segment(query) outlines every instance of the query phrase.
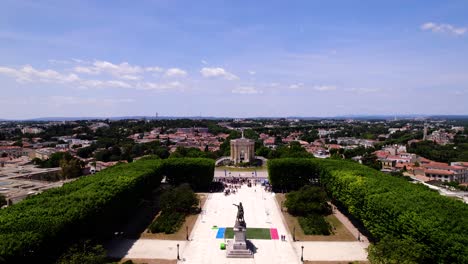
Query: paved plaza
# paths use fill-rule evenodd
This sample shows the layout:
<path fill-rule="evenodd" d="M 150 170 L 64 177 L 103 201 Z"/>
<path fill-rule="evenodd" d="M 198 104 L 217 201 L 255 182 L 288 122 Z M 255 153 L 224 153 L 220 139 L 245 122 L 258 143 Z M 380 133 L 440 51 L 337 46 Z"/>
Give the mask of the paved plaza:
<path fill-rule="evenodd" d="M 244 184 L 237 193 L 225 196 L 223 192 L 210 194 L 190 236 L 190 241 L 170 241 L 143 239 L 136 241 L 127 240 L 115 241 L 109 248 L 109 255 L 116 257 L 151 259 L 175 259 L 177 255 L 176 244 L 180 246 L 180 263 L 206 264 L 233 263 L 264 263 L 268 264 L 293 263 L 300 263 L 301 251 L 301 246 L 304 246 L 304 259 L 318 261 L 364 261 L 368 258 L 366 251 L 367 243 L 359 242 L 292 242 L 292 235 L 288 233 L 279 208 L 273 193 L 265 192 L 261 184 L 249 188 Z M 255 247 L 253 259 L 236 259 L 226 258 L 226 251 L 220 249 L 220 244 L 226 240 L 216 238 L 218 229 L 212 227 L 232 227 L 235 223 L 237 208 L 232 205 L 243 203 L 247 228 L 276 228 L 279 235 L 286 235 L 286 241 L 253 239 L 251 241 Z"/>

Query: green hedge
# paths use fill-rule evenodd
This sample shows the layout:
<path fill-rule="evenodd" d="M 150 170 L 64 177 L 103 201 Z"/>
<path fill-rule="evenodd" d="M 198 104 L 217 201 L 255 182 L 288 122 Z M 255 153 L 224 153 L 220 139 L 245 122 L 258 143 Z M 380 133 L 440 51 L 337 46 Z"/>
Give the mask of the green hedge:
<path fill-rule="evenodd" d="M 178 230 L 184 221 L 186 216 L 191 213 L 198 213 L 199 211 L 198 207 L 199 201 L 198 196 L 193 191 L 188 184 L 183 184 L 177 187 L 165 190 L 160 197 L 160 203 L 161 213 L 149 227 L 149 230 L 153 233 L 163 232 L 167 234 L 174 233 Z"/>
<path fill-rule="evenodd" d="M 309 214 L 309 215 L 302 217 L 298 217 L 298 221 L 305 235 L 330 235 L 331 233 L 331 228 L 330 224 L 326 221 L 322 215 L 313 214 Z"/>
<path fill-rule="evenodd" d="M 171 158 L 163 161 L 164 173 L 168 182 L 173 185 L 177 186 L 181 184 L 186 183 L 190 184 L 191 188 L 196 191 L 204 191 L 208 190 L 213 180 L 214 174 L 215 163 L 213 159 L 197 158 Z"/>
<path fill-rule="evenodd" d="M 310 159 L 311 172 L 309 176 L 313 179 L 319 175 L 321 183 L 326 189 L 330 196 L 345 207 L 349 213 L 362 222 L 366 228 L 377 241 L 389 241 L 388 248 L 403 245 L 411 244 L 415 247 L 424 249 L 416 256 L 398 256 L 409 263 L 468 263 L 468 205 L 454 199 L 442 196 L 426 187 L 420 184 L 414 184 L 402 179 L 394 177 L 356 163 L 340 160 L 328 160 Z M 286 172 L 297 163 L 286 160 L 275 160 L 274 167 L 268 169 L 271 173 L 283 164 L 281 176 L 287 179 L 280 179 L 279 184 L 297 179 L 297 172 L 290 175 Z M 405 250 L 392 248 L 384 257 L 391 263 L 391 250 Z M 301 159 L 301 171 L 306 167 Z M 278 183 L 278 179 L 271 179 L 272 184 Z M 308 180 L 301 178 L 301 183 Z M 273 173 L 274 178 L 279 176 Z M 408 255 L 412 252 L 407 249 Z M 379 252 L 384 252 L 379 247 Z"/>
<path fill-rule="evenodd" d="M 276 190 L 288 191 L 293 190 L 297 190 L 306 185 L 319 181 L 317 167 L 309 161 L 312 159 L 302 158 L 285 158 L 283 159 L 279 159 L 267 160 L 269 178 L 270 182 Z"/>
<path fill-rule="evenodd" d="M 157 217 L 155 221 L 150 224 L 149 229 L 151 233 L 162 233 L 171 234 L 177 232 L 183 223 L 185 219 L 186 215 L 185 213 L 174 211 L 162 211 L 160 215 Z"/>
<path fill-rule="evenodd" d="M 127 164 L 117 165 L 93 175 L 84 177 L 58 188 L 49 190 L 37 195 L 30 197 L 19 203 L 0 211 L 0 256 L 10 262 L 17 262 L 26 257 L 32 257 L 42 259 L 51 259 L 65 247 L 77 239 L 87 236 L 93 236 L 109 232 L 116 220 L 126 216 L 127 211 L 136 205 L 146 190 L 151 190 L 160 184 L 162 177 L 160 162 L 152 160 L 148 160 Z"/>

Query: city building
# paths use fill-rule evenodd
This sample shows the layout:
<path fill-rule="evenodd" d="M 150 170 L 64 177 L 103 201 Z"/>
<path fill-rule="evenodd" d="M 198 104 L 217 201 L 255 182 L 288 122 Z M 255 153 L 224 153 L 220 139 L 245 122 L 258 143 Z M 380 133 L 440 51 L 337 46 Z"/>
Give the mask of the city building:
<path fill-rule="evenodd" d="M 24 134 L 38 134 L 43 132 L 44 130 L 42 128 L 32 127 L 25 127 L 21 129 L 21 132 Z"/>

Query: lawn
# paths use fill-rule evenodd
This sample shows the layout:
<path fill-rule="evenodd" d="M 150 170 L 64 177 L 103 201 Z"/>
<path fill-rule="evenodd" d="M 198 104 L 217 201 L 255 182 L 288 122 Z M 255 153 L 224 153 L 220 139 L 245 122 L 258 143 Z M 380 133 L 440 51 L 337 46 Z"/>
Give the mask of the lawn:
<path fill-rule="evenodd" d="M 246 235 L 248 240 L 249 239 L 264 239 L 269 240 L 271 239 L 270 230 L 269 228 L 247 228 Z M 231 239 L 234 237 L 234 233 L 233 228 L 226 228 L 225 234 L 225 238 L 227 239 Z"/>

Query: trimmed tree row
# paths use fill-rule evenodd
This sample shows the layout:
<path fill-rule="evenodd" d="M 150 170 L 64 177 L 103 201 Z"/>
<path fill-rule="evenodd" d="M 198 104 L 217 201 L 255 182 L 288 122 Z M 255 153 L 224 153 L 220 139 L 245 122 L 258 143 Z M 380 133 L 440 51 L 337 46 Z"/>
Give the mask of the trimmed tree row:
<path fill-rule="evenodd" d="M 94 175 L 82 177 L 59 188 L 52 189 L 28 198 L 21 202 L 0 211 L 0 260 L 15 263 L 27 260 L 52 260 L 69 245 L 83 238 L 96 237 L 111 234 L 118 221 L 128 217 L 128 212 L 137 205 L 144 195 L 160 185 L 165 173 L 170 182 L 187 182 L 196 186 L 207 186 L 212 180 L 213 172 L 206 168 L 210 161 L 214 169 L 214 164 L 213 160 L 195 159 L 172 159 L 164 160 L 146 159 L 127 164 L 121 164 L 102 171 Z M 182 178 L 185 174 L 180 171 L 190 173 L 190 178 Z M 211 179 L 207 174 L 211 171 Z"/>
<path fill-rule="evenodd" d="M 270 180 L 274 187 L 278 183 L 282 187 L 296 187 L 295 182 L 298 178 L 303 185 L 313 181 L 319 176 L 321 184 L 325 187 L 331 198 L 345 207 L 351 215 L 360 221 L 371 234 L 377 243 L 371 247 L 369 257 L 372 262 L 379 263 L 468 263 L 468 206 L 462 202 L 441 195 L 420 184 L 415 184 L 349 161 L 338 160 L 298 159 L 269 160 Z M 298 168 L 294 169 L 295 164 L 299 164 Z M 276 173 L 279 168 L 282 173 Z"/>

